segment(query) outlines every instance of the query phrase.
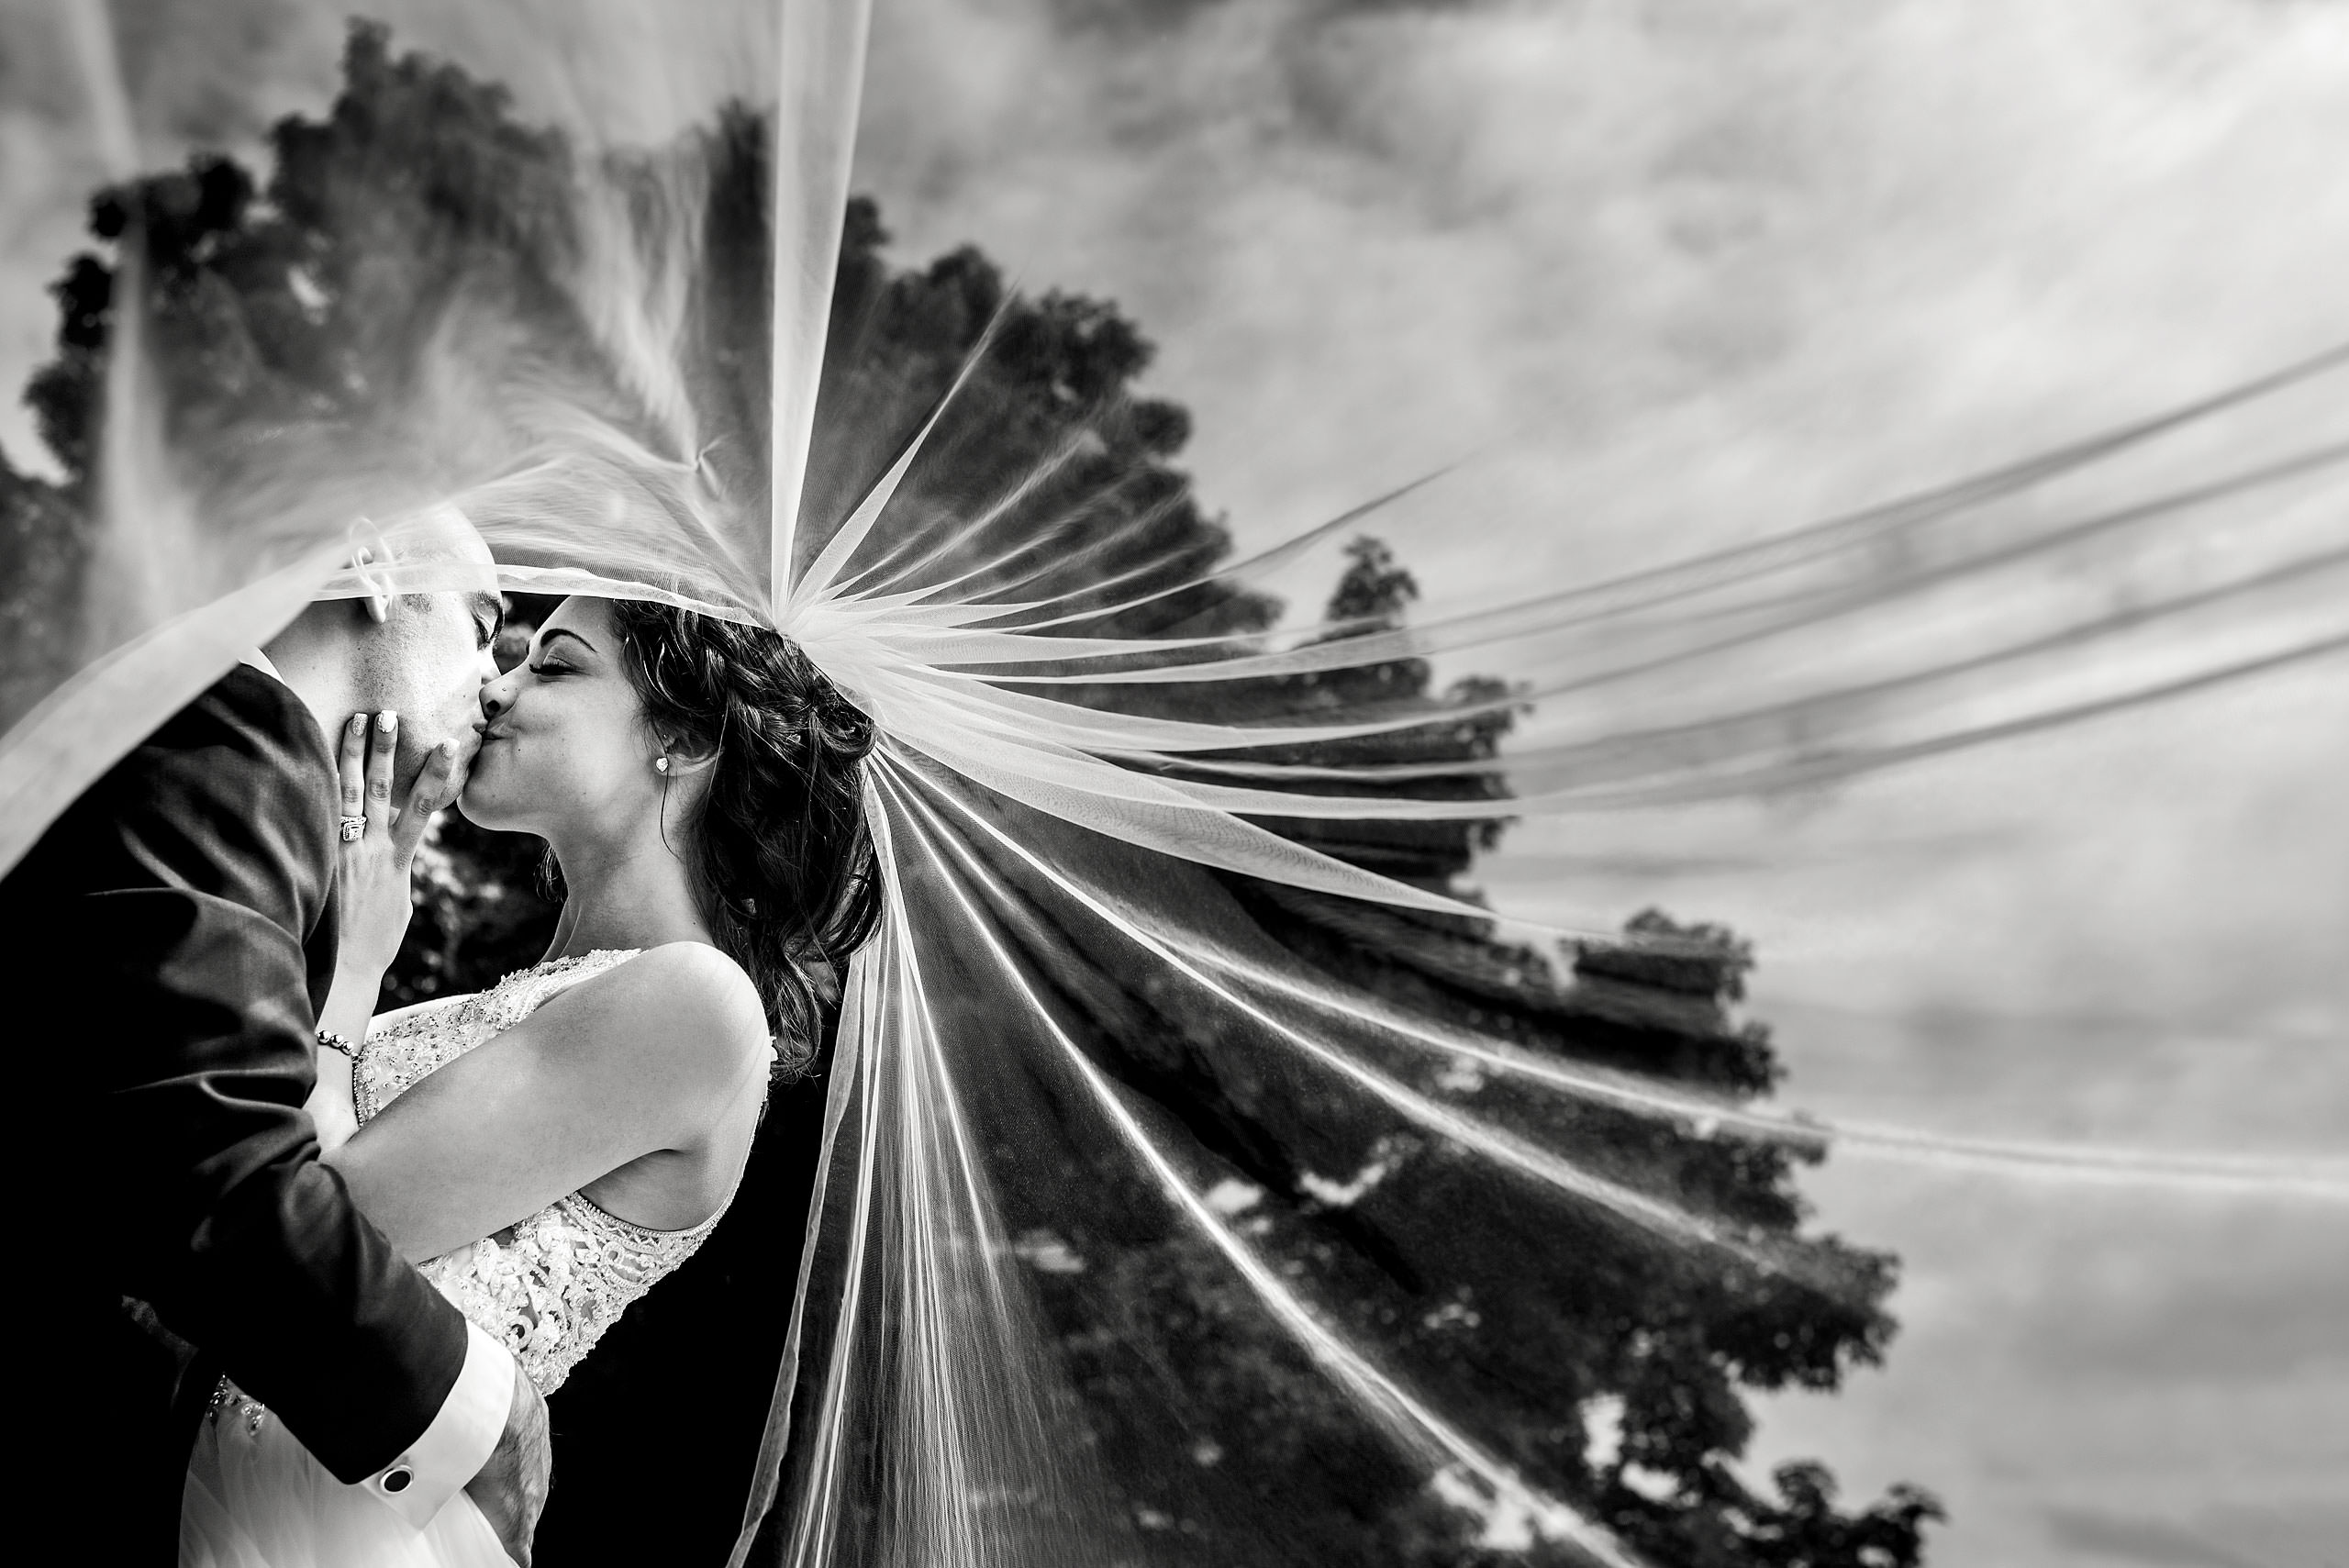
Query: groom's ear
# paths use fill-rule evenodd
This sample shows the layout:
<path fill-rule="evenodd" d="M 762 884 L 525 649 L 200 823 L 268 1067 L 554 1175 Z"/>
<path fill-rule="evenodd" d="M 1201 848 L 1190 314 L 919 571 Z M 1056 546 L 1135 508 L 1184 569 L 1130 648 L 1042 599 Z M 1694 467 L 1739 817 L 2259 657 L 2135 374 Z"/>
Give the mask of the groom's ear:
<path fill-rule="evenodd" d="M 373 562 L 370 552 L 362 548 L 353 557 L 353 569 L 368 590 L 358 601 L 370 621 L 376 626 L 385 625 L 390 617 L 394 595 L 373 568 Z"/>
<path fill-rule="evenodd" d="M 389 546 L 371 519 L 362 519 L 351 526 L 352 548 L 350 569 L 366 593 L 359 599 L 370 621 L 380 627 L 390 618 L 394 593 L 382 570 L 389 562 Z"/>

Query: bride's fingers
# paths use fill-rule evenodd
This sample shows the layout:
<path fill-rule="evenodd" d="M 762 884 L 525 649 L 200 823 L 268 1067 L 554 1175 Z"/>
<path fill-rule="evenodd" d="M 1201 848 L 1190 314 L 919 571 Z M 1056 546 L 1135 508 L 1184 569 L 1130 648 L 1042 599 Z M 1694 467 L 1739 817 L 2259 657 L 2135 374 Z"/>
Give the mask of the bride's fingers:
<path fill-rule="evenodd" d="M 432 750 L 392 830 L 392 848 L 402 860 L 413 854 L 433 814 L 449 803 L 457 748 L 454 741 L 444 740 Z"/>
<path fill-rule="evenodd" d="M 394 760 L 396 749 L 398 719 L 395 713 L 388 709 L 377 714 L 372 731 L 365 770 L 367 830 L 371 833 L 387 831 L 392 822 L 391 795 Z"/>
<path fill-rule="evenodd" d="M 339 762 L 340 814 L 344 817 L 357 817 L 364 814 L 364 769 L 369 717 L 364 712 L 353 713 L 341 728 Z"/>

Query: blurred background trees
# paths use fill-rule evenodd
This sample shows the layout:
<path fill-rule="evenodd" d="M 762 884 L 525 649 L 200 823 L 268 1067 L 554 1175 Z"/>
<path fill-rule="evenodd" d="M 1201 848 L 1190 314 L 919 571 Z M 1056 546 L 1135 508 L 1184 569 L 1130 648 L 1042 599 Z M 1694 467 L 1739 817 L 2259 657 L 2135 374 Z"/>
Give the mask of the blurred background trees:
<path fill-rule="evenodd" d="M 1029 911 L 1060 954 L 1052 980 L 1095 1060 L 1167 1110 L 1228 1174 L 1214 1196 L 1361 1343 L 1534 1482 L 1577 1504 L 1661 1564 L 1899 1568 L 1920 1562 L 1932 1498 L 1910 1487 L 1847 1511 L 1822 1465 L 1790 1466 L 1759 1487 L 1741 1473 L 1750 1390 L 1826 1388 L 1885 1353 L 1894 1260 L 1806 1230 L 1796 1175 L 1819 1151 L 1755 1144 L 1587 1104 L 1563 1105 L 1467 1070 L 1399 1066 L 1423 1087 L 1735 1231 L 1742 1250 L 1663 1246 L 1597 1209 L 1516 1190 L 1475 1154 L 1436 1143 L 1332 1088 L 1285 1099 L 1234 1088 L 1250 1046 L 1132 973 L 1103 934 L 1032 888 Z M 504 93 L 354 26 L 331 111 L 278 124 L 267 183 L 217 154 L 93 198 L 91 229 L 114 253 L 73 258 L 58 283 L 58 353 L 26 390 L 62 483 L 0 468 L 0 646 L 61 647 L 72 628 L 47 622 L 79 569 L 122 246 L 138 243 L 179 445 L 233 455 L 291 423 L 362 430 L 415 374 L 414 351 L 455 289 L 489 280 L 551 340 L 577 340 L 562 295 L 569 148 L 515 119 Z M 1114 304 L 1056 293 L 1013 298 L 989 260 L 967 246 L 913 270 L 892 264 L 878 207 L 860 197 L 849 211 L 806 516 L 842 517 L 983 342 L 989 344 L 876 541 L 914 560 L 987 500 L 1019 494 L 996 527 L 918 573 L 1077 598 L 1071 635 L 1197 634 L 1269 628 L 1283 606 L 1229 582 L 1193 582 L 1230 557 L 1230 539 L 1174 466 L 1191 416 L 1136 391 L 1152 347 Z M 1567 1559 L 1439 1500 L 1184 1229 L 1109 1234 L 1046 1212 L 1007 1215 L 1097 1440 L 1139 1484 L 1121 1502 L 1167 1562 L 1434 1565 Z M 824 1081 L 779 1090 L 737 1205 L 699 1257 L 633 1311 L 554 1400 L 560 1462 L 538 1561 L 719 1561 L 737 1527 L 796 1277 Z M 1672 957 L 1596 944 L 1553 955 L 1498 940 L 1484 921 L 1395 910 L 1200 871 L 1195 895 L 1302 973 L 1514 1046 L 1752 1100 L 1779 1079 L 1766 1029 L 1735 1017 L 1753 955 L 1731 932 L 1643 912 L 1631 927 L 1694 940 Z M 386 1006 L 481 987 L 542 952 L 555 911 L 536 841 L 478 830 L 452 813 L 418 857 L 416 917 L 383 999 Z M 1421 661 L 1219 686 L 1076 689 L 1078 700 L 1177 714 L 1306 716 L 1376 701 L 1427 717 L 1389 736 L 1261 753 L 1275 761 L 1475 762 L 1497 756 L 1511 714 L 1454 711 L 1507 692 L 1489 679 L 1439 689 Z M 709 342 L 704 382 L 743 451 L 763 452 L 763 126 L 733 110 L 710 133 L 709 292 L 736 327 Z M 1504 775 L 1472 770 L 1416 782 L 1430 796 L 1494 800 L 1494 816 L 1473 823 L 1266 823 L 1353 864 L 1454 895 L 1506 825 Z M 1370 537 L 1354 540 L 1323 615 L 1333 637 L 1405 619 L 1417 591 L 1406 564 Z M 1121 1429 L 1122 1390 L 1152 1375 L 1115 1327 L 1137 1312 L 1186 1359 L 1181 1431 Z M 1282 1539 L 1220 1535 L 1197 1485 L 1237 1474 L 1286 1520 Z M 502 659 L 517 659 L 546 604 L 518 596 Z"/>

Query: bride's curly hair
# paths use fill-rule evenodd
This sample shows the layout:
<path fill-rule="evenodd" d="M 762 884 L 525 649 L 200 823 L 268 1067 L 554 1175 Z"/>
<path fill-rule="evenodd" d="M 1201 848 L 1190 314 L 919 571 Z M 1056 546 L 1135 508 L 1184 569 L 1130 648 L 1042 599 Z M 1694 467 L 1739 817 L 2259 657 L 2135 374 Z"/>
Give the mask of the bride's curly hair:
<path fill-rule="evenodd" d="M 774 632 L 651 602 L 616 600 L 610 607 L 622 643 L 622 662 L 650 727 L 666 747 L 715 753 L 707 788 L 685 828 L 697 897 L 718 946 L 745 968 L 763 995 L 785 1072 L 803 1073 L 814 1058 L 820 996 L 880 922 L 882 893 L 875 848 L 864 811 L 863 762 L 876 742 L 872 720 L 844 697 L 792 641 Z"/>

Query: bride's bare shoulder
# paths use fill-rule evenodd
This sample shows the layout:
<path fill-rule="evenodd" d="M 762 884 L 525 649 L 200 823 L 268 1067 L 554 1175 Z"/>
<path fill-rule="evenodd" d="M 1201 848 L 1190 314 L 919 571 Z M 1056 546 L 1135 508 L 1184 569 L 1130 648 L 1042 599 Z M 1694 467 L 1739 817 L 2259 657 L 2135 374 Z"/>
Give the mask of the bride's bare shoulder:
<path fill-rule="evenodd" d="M 690 1094 L 698 1088 L 725 1094 L 739 1085 L 747 1069 L 768 1061 L 769 1037 L 764 1012 L 753 983 L 738 963 L 712 945 L 679 940 L 647 950 L 574 987 L 563 998 L 572 1027 L 593 1038 L 580 1042 L 630 1078 L 640 1078 L 669 1093 Z"/>

